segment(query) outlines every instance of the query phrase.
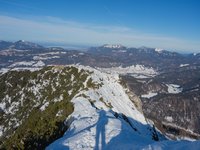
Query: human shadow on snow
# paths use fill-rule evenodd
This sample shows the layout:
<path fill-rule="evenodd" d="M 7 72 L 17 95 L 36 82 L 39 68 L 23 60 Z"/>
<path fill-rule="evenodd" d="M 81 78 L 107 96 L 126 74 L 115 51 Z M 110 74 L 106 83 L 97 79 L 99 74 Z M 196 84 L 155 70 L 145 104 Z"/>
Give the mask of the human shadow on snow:
<path fill-rule="evenodd" d="M 90 131 L 91 129 L 92 128 L 96 126 L 95 143 L 94 150 L 118 150 L 126 148 L 135 149 L 140 149 L 146 145 L 151 143 L 154 141 L 159 140 L 158 137 L 159 137 L 155 129 L 154 129 L 149 125 L 145 125 L 131 118 L 126 116 L 123 114 L 119 114 L 111 110 L 110 109 L 108 114 L 105 110 L 97 110 L 98 114 L 99 112 L 99 117 L 97 122 L 75 133 L 75 129 L 71 129 L 73 130 L 67 132 L 64 136 L 65 137 L 68 135 L 72 135 L 68 137 L 68 138 L 72 137 L 82 132 L 85 132 L 86 130 Z M 113 137 L 112 138 L 107 144 L 106 141 L 106 130 L 106 126 L 108 123 L 109 119 L 116 119 L 116 121 L 120 121 L 121 127 L 120 132 L 117 136 Z M 144 129 L 146 128 L 149 132 L 147 133 L 152 134 L 152 140 L 151 138 L 147 138 L 145 137 L 146 135 L 140 133 L 140 129 Z M 69 147 L 65 147 L 65 149 L 69 150 Z M 136 143 L 138 144 L 133 144 Z M 137 147 L 140 146 L 142 147 Z"/>
<path fill-rule="evenodd" d="M 119 114 L 111 110 L 108 111 L 113 114 L 113 117 L 106 115 L 106 111 L 102 110 L 100 110 L 99 114 L 99 118 L 96 124 L 96 130 L 95 145 L 94 150 L 110 150 L 123 149 L 126 147 L 131 147 L 135 150 L 133 142 L 135 141 L 135 143 L 140 142 L 140 146 L 146 146 L 143 144 L 151 143 L 154 141 L 158 141 L 159 139 L 159 132 L 158 134 L 154 127 L 152 127 L 149 125 L 145 125 L 131 118 L 126 116 L 123 114 Z M 119 134 L 111 139 L 107 144 L 106 141 L 106 130 L 105 128 L 109 118 L 116 119 L 120 121 L 121 125 L 121 130 Z M 145 129 L 146 128 L 149 135 L 150 133 L 151 138 L 149 139 L 144 137 L 148 135 L 142 135 L 142 133 L 140 133 L 140 129 Z M 137 145 L 137 149 L 143 147 L 138 147 Z M 145 139 L 145 143 L 144 141 Z"/>
<path fill-rule="evenodd" d="M 106 135 L 105 131 L 106 133 L 105 129 L 107 122 L 108 124 L 108 119 L 111 117 L 107 116 L 106 117 L 106 112 L 104 110 L 100 110 L 99 114 L 99 118 L 96 124 L 96 131 L 95 146 L 94 150 L 97 150 L 102 149 L 102 150 L 106 148 L 106 140 L 105 133 Z M 100 149 L 99 147 L 100 145 Z"/>

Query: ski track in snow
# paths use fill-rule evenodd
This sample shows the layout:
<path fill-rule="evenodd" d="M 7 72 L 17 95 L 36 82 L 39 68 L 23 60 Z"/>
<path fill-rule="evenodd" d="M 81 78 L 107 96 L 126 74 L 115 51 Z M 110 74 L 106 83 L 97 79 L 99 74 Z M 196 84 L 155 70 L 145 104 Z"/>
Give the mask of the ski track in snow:
<path fill-rule="evenodd" d="M 149 129 L 150 125 L 146 121 L 142 113 L 139 112 L 134 105 L 130 100 L 123 87 L 118 83 L 119 79 L 118 74 L 108 74 L 89 67 L 74 65 L 80 69 L 88 70 L 93 72 L 91 76 L 94 82 L 99 83 L 103 83 L 102 86 L 96 89 L 90 89 L 86 91 L 82 91 L 71 100 L 74 104 L 74 112 L 66 119 L 69 120 L 73 119 L 73 120 L 69 128 L 65 133 L 62 138 L 55 141 L 47 147 L 47 150 L 62 149 L 85 150 L 92 150 L 107 149 L 111 150 L 144 149 L 150 150 L 155 149 L 200 149 L 200 142 L 198 141 L 193 142 L 183 141 L 175 141 L 165 140 L 158 142 L 152 141 L 152 135 Z M 120 117 L 115 117 L 114 112 L 126 115 L 133 127 L 137 129 L 137 131 L 133 130 L 133 129 L 125 120 Z M 99 99 L 103 97 L 103 101 Z M 81 96 L 80 94 L 84 95 L 86 96 Z"/>

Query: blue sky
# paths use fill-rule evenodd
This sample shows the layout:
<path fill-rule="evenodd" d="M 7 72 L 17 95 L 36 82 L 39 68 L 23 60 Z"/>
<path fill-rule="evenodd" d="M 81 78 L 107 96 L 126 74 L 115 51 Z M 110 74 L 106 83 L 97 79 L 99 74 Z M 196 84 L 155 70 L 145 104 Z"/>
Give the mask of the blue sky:
<path fill-rule="evenodd" d="M 21 39 L 38 42 L 44 42 L 65 44 L 100 45 L 105 43 L 109 43 L 113 44 L 118 43 L 131 47 L 138 47 L 143 46 L 156 47 L 173 50 L 200 52 L 200 0 L 47 0 L 0 0 L 0 40 L 11 40 L 13 41 Z"/>

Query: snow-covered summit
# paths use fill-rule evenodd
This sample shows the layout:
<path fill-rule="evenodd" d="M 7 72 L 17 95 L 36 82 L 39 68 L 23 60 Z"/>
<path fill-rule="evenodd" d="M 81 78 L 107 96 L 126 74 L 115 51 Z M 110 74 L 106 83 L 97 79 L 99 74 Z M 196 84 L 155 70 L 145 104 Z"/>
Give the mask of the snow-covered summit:
<path fill-rule="evenodd" d="M 118 49 L 122 49 L 126 48 L 126 47 L 120 44 L 106 44 L 101 47 L 108 48 Z"/>
<path fill-rule="evenodd" d="M 165 49 L 159 48 L 155 48 L 155 51 L 159 53 L 163 51 Z"/>

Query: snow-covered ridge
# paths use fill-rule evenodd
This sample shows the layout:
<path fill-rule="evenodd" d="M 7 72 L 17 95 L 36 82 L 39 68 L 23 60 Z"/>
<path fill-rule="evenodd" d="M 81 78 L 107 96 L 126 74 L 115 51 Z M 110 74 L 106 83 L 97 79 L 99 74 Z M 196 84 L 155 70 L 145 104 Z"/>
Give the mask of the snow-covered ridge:
<path fill-rule="evenodd" d="M 152 129 L 151 125 L 147 122 L 142 113 L 139 112 L 131 101 L 126 93 L 126 90 L 118 83 L 119 79 L 118 74 L 113 74 L 103 73 L 102 71 L 91 68 L 92 67 L 79 66 L 75 65 L 80 69 L 78 70 L 83 69 L 93 73 L 91 75 L 93 81 L 100 86 L 94 89 L 90 88 L 82 91 L 71 100 L 74 104 L 75 110 L 67 120 L 73 120 L 69 128 L 65 133 L 63 137 L 57 140 L 47 147 L 47 150 L 58 149 L 68 149 L 79 150 L 86 149 L 84 150 L 103 149 L 119 150 L 128 149 L 165 149 L 178 148 L 180 149 L 182 145 L 189 149 L 197 147 L 196 150 L 200 146 L 200 142 L 192 142 L 194 143 L 184 141 L 178 142 L 166 140 L 158 142 L 152 141 Z"/>
<path fill-rule="evenodd" d="M 83 91 L 74 97 L 72 101 L 74 104 L 75 110 L 71 116 L 74 120 L 70 126 L 70 127 L 63 137 L 52 144 L 46 149 L 62 149 L 66 148 L 75 149 L 115 149 L 117 144 L 121 149 L 123 144 L 127 144 L 131 147 L 130 143 L 134 142 L 135 138 L 140 139 L 136 142 L 140 142 L 143 146 L 144 143 L 142 139 L 145 139 L 145 144 L 152 142 L 152 133 L 149 129 L 151 128 L 142 113 L 137 110 L 134 104 L 130 101 L 129 97 L 126 93 L 125 89 L 118 83 L 119 79 L 119 75 L 108 74 L 92 68 L 90 67 L 78 66 L 79 69 L 83 69 L 92 72 L 91 77 L 94 83 L 102 85 L 95 89 L 90 89 Z M 129 120 L 128 124 L 121 116 L 125 116 Z M 119 119 L 114 115 L 115 113 L 119 115 Z M 116 136 L 120 139 L 115 139 Z M 132 127 L 129 125 L 131 123 Z M 130 136 L 137 136 L 133 137 Z"/>
<path fill-rule="evenodd" d="M 120 149 L 120 150 L 127 149 L 172 149 L 181 148 L 182 144 L 186 149 L 198 149 L 200 146 L 200 142 L 188 142 L 184 141 L 178 142 L 161 139 L 159 142 L 155 142 L 152 138 L 153 133 L 157 133 L 153 129 L 151 124 L 146 120 L 142 113 L 137 110 L 133 102 L 132 102 L 127 94 L 128 89 L 124 89 L 119 83 L 119 74 L 107 73 L 101 71 L 90 67 L 78 65 L 68 65 L 78 68 L 78 72 L 85 70 L 89 72 L 89 75 L 86 80 L 83 81 L 83 88 L 71 100 L 74 104 L 74 111 L 69 118 L 66 118 L 66 123 L 69 123 L 69 119 L 72 121 L 68 129 L 63 136 L 63 137 L 57 140 L 47 147 L 47 149 L 71 149 L 75 150 L 82 149 L 88 150 L 97 149 L 109 149 L 113 150 Z M 52 68 L 51 72 L 60 72 L 61 75 L 62 70 L 66 66 L 57 66 Z M 40 88 L 48 84 L 49 80 L 46 83 L 44 79 L 43 85 L 32 88 L 36 96 Z M 49 104 L 44 101 L 43 105 L 39 108 L 42 112 Z M 88 86 L 88 82 L 92 78 L 92 82 L 97 86 L 92 87 Z M 71 73 L 71 80 L 72 82 L 75 78 Z M 0 105 L 2 109 L 5 107 L 4 104 Z M 57 101 L 64 98 L 58 98 L 54 100 Z M 35 85 L 35 81 L 30 81 L 34 85 Z M 67 91 L 69 94 L 73 88 Z M 16 103 L 13 105 L 21 105 Z M 2 132 L 0 126 L 0 134 Z M 59 111 L 58 113 L 55 115 L 59 115 Z"/>

